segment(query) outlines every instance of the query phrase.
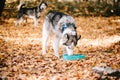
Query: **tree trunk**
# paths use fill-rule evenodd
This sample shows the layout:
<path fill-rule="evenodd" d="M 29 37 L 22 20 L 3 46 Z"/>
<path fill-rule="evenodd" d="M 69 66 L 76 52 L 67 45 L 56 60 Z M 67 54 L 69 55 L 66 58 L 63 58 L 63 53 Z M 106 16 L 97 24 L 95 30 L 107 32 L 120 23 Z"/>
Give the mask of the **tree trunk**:
<path fill-rule="evenodd" d="M 100 4 L 100 0 L 98 0 L 98 4 Z"/>
<path fill-rule="evenodd" d="M 0 16 L 1 16 L 5 3 L 6 0 L 0 0 Z"/>

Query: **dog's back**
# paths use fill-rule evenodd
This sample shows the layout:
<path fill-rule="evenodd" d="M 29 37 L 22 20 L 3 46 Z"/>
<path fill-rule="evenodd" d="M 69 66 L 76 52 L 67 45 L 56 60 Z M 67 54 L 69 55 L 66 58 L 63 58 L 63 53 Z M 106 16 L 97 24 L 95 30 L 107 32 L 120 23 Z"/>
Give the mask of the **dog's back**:
<path fill-rule="evenodd" d="M 49 11 L 47 15 L 48 18 L 52 25 L 53 26 L 57 25 L 57 24 L 59 21 L 63 16 L 67 16 L 67 15 L 61 12 L 51 11 Z"/>

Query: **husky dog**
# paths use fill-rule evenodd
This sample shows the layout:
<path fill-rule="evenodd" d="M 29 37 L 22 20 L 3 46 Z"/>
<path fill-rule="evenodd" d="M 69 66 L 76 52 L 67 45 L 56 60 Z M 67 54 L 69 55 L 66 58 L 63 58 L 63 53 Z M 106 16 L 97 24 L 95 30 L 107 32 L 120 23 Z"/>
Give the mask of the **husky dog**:
<path fill-rule="evenodd" d="M 82 37 L 80 36 L 78 36 L 76 30 L 75 22 L 74 18 L 68 15 L 61 12 L 51 11 L 50 10 L 44 20 L 43 25 L 42 40 L 43 38 L 42 42 L 43 41 L 42 49 L 42 53 L 45 54 L 46 54 L 46 48 L 49 36 L 52 31 L 54 35 L 53 47 L 55 56 L 59 57 L 58 48 L 60 39 L 62 39 L 62 43 L 64 46 L 66 50 L 66 52 L 68 55 L 72 55 L 73 53 L 73 49 L 77 44 L 78 40 Z"/>
<path fill-rule="evenodd" d="M 47 3 L 46 3 L 42 1 L 40 5 L 36 7 L 30 8 L 24 8 L 22 7 L 26 4 L 23 3 L 18 6 L 18 10 L 17 19 L 16 25 L 20 24 L 23 20 L 23 17 L 27 17 L 35 19 L 34 20 L 34 25 L 37 26 L 38 24 L 38 19 L 43 11 L 47 6 Z"/>

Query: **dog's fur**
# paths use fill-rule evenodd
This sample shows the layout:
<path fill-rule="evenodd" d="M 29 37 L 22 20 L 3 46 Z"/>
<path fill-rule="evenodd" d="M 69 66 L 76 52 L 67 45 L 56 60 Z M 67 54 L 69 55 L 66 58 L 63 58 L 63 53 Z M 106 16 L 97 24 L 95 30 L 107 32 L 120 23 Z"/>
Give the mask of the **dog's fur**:
<path fill-rule="evenodd" d="M 17 26 L 19 24 L 23 21 L 23 17 L 27 17 L 35 19 L 34 20 L 34 26 L 37 26 L 38 24 L 38 19 L 43 11 L 44 10 L 46 9 L 47 5 L 48 4 L 42 1 L 40 5 L 36 7 L 30 8 L 26 8 L 22 6 L 26 5 L 23 3 L 18 6 L 18 12 L 17 17 L 17 21 L 15 25 Z"/>
<path fill-rule="evenodd" d="M 69 55 L 72 55 L 73 53 L 73 49 L 77 44 L 77 43 L 81 36 L 78 36 L 76 30 L 75 22 L 74 18 L 68 15 L 61 12 L 51 11 L 50 11 L 45 18 L 43 24 L 43 28 L 42 39 L 43 43 L 42 50 L 43 48 L 42 53 L 45 54 L 46 54 L 46 49 L 49 36 L 52 31 L 54 35 L 53 47 L 55 55 L 55 56 L 59 57 L 58 48 L 60 39 L 62 39 L 62 43 L 64 46 L 67 52 L 65 52 Z"/>

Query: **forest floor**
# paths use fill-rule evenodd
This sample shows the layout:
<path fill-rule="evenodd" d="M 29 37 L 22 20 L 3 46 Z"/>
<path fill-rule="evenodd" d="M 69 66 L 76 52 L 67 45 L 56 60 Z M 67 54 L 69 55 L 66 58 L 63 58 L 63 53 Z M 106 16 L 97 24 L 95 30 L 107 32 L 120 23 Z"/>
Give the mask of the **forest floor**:
<path fill-rule="evenodd" d="M 63 49 L 61 44 L 60 47 L 59 51 L 60 55 L 60 58 L 55 57 L 53 53 L 52 42 L 53 38 L 50 38 L 50 39 L 46 55 L 42 55 L 41 51 L 42 41 L 41 36 L 42 38 L 42 29 L 43 17 L 39 19 L 39 25 L 36 27 L 34 27 L 33 20 L 28 18 L 27 22 L 24 23 L 18 26 L 15 26 L 16 19 L 14 18 L 5 19 L 1 18 L 2 22 L 0 25 L 0 78 L 11 80 L 96 80 L 100 79 L 100 75 L 94 72 L 93 72 L 92 68 L 95 66 L 107 66 L 111 67 L 116 70 L 120 68 L 120 17 L 79 17 L 75 18 L 76 22 L 77 30 L 78 34 L 82 36 L 77 45 L 74 49 L 74 53 L 80 54 L 84 54 L 85 55 L 85 59 L 83 59 L 75 61 L 65 61 L 62 59 Z M 114 80 L 115 78 L 110 76 L 109 78 L 110 80 Z"/>

